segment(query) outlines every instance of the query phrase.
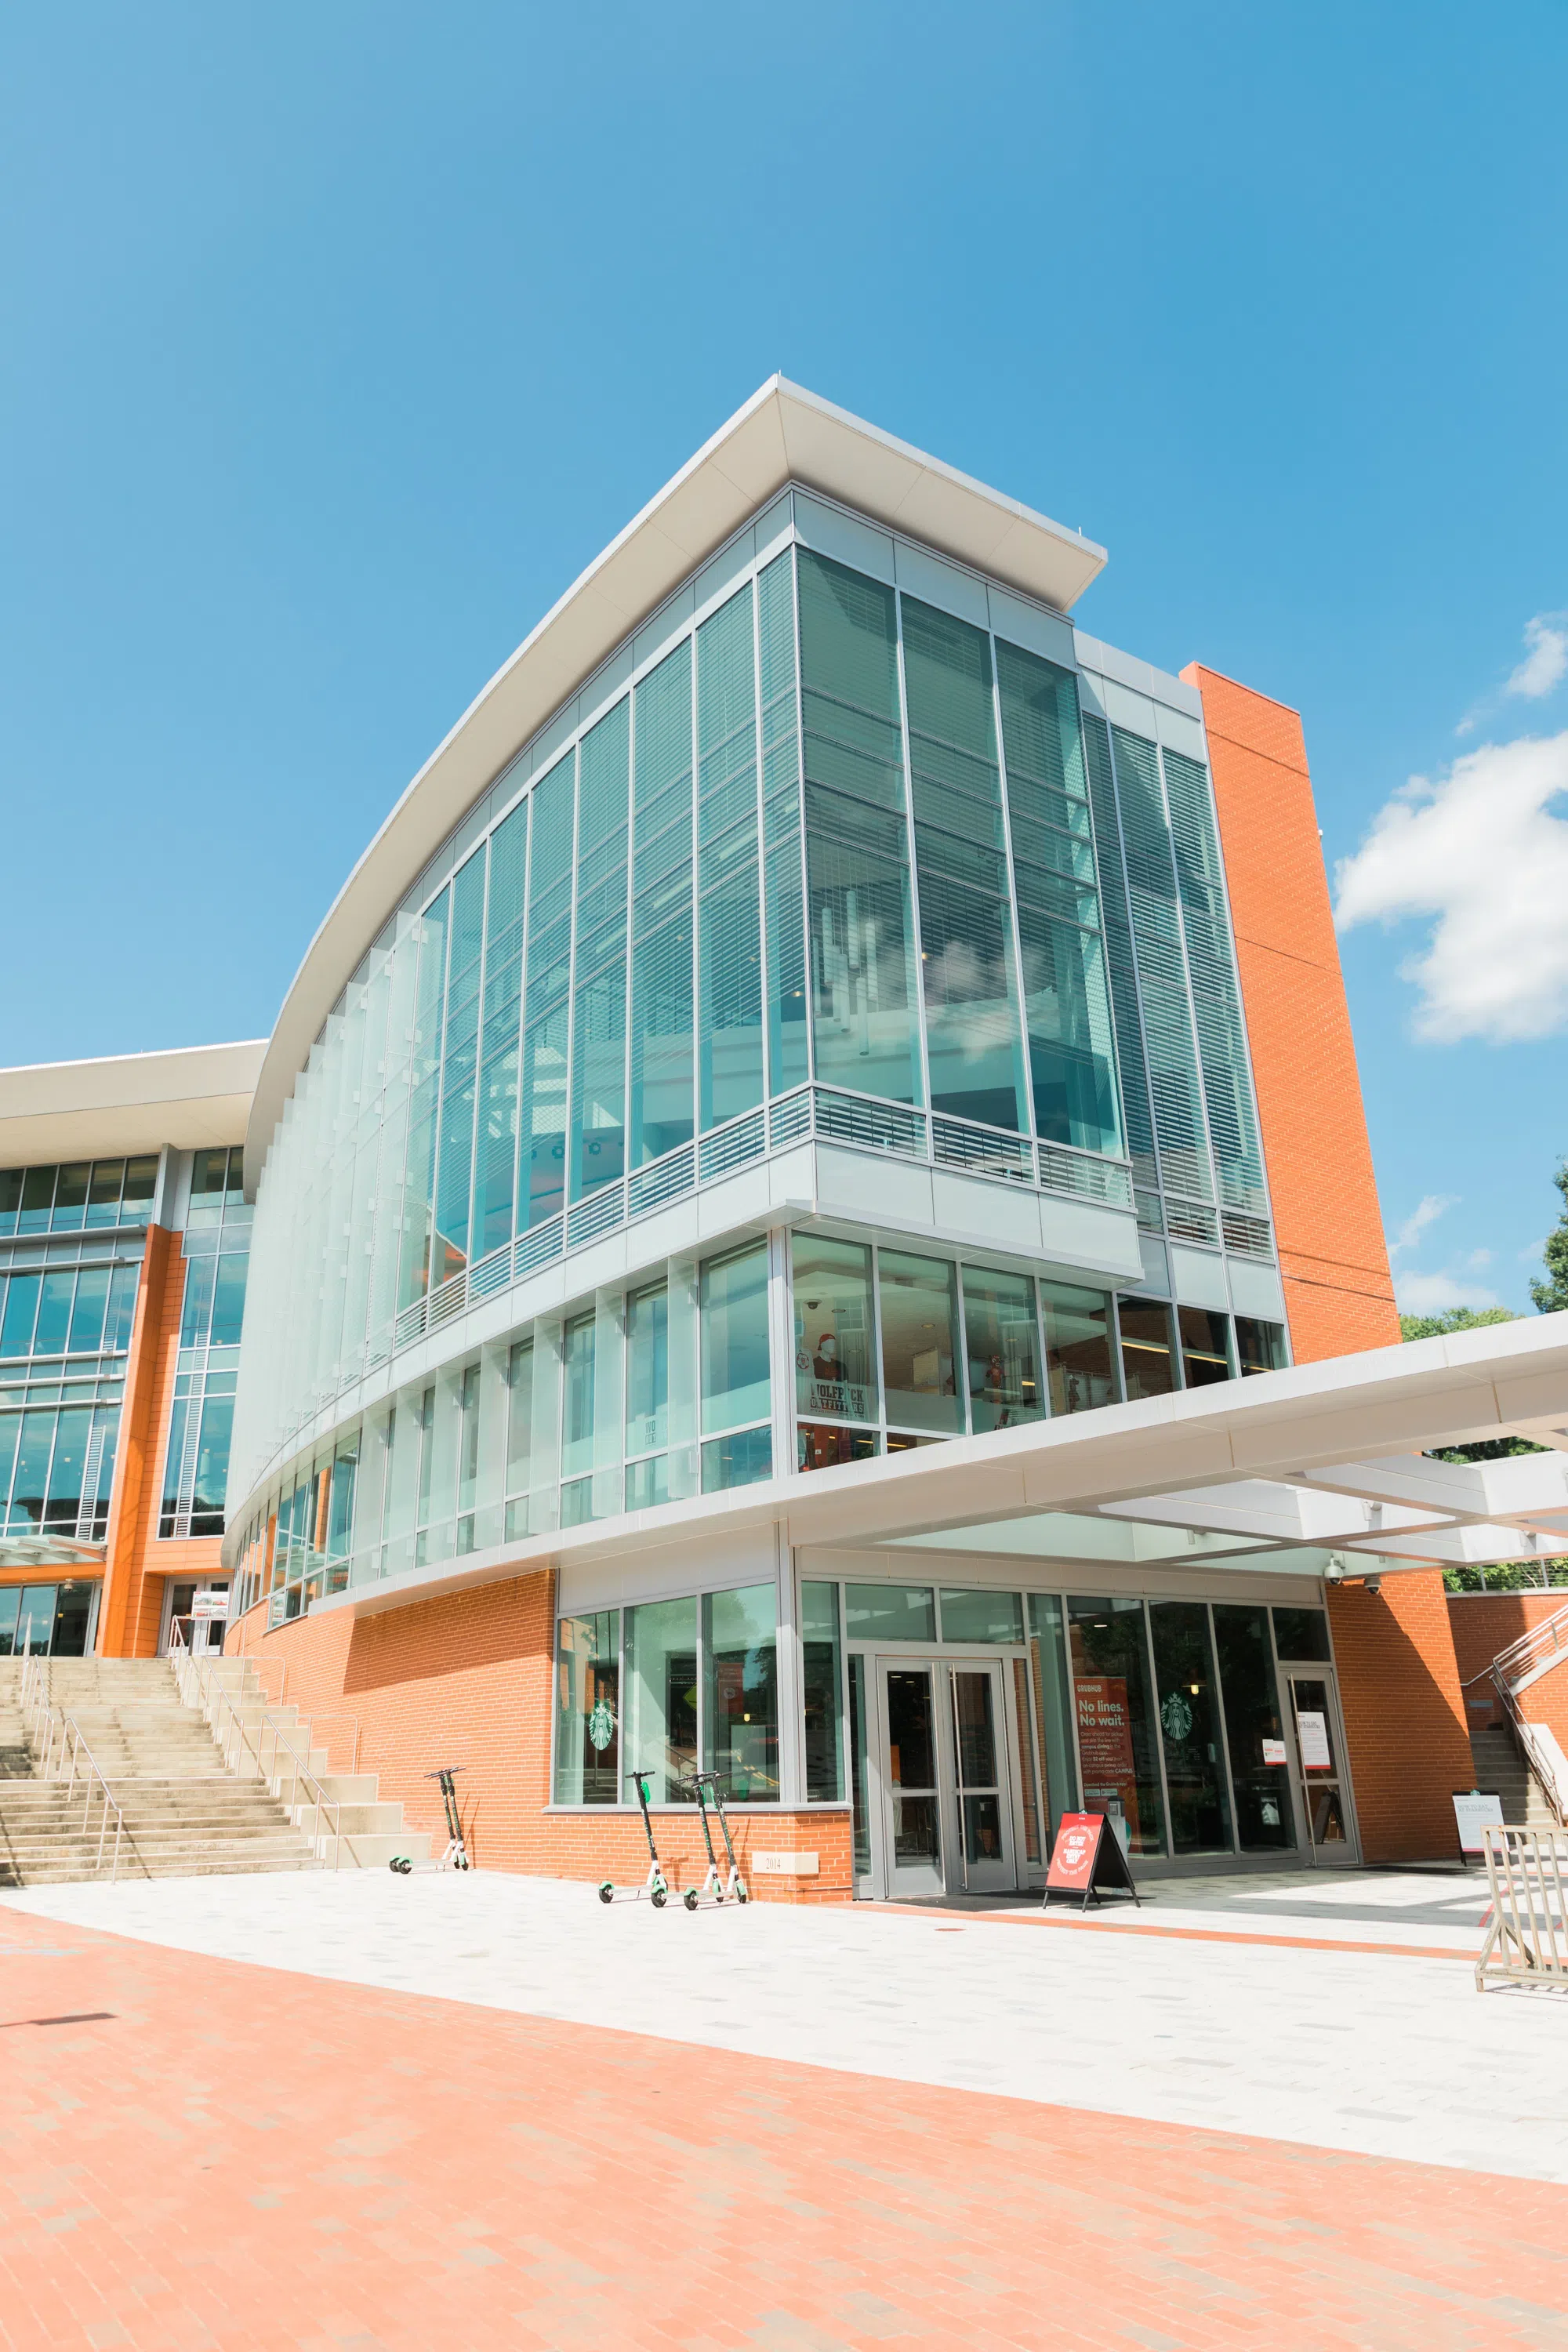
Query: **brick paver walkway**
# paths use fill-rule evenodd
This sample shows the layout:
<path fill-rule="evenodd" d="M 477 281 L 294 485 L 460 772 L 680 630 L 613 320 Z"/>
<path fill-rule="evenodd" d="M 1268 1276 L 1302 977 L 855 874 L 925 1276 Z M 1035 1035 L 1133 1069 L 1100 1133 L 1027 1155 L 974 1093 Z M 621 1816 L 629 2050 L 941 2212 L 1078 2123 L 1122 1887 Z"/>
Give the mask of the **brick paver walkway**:
<path fill-rule="evenodd" d="M 824 2352 L 838 2347 L 1262 2347 L 1449 2352 L 1568 2344 L 1568 2190 L 1547 2186 L 837 2073 L 214 1960 L 12 1914 L 0 1920 L 0 2344 L 8 2351 L 244 2352 L 646 2347 Z"/>

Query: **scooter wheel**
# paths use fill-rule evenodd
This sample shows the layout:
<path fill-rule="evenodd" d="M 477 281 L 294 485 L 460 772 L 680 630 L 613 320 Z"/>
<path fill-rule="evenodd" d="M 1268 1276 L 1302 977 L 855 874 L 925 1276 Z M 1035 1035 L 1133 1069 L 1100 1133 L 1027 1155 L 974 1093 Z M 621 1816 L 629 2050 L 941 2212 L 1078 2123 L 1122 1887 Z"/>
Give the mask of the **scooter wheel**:
<path fill-rule="evenodd" d="M 612 1903 L 614 1895 L 614 1886 L 612 1882 L 605 1881 L 600 1885 L 597 1891 L 601 1903 L 606 1905 Z"/>
<path fill-rule="evenodd" d="M 698 1907 L 699 1899 L 696 1888 L 688 1888 L 682 1897 L 684 1907 L 689 1912 L 695 1912 Z"/>
<path fill-rule="evenodd" d="M 394 1857 L 389 1860 L 388 1865 L 389 1871 L 395 1874 L 398 1874 L 401 1866 L 399 1857 Z"/>
<path fill-rule="evenodd" d="M 743 1889 L 739 1889 L 736 1898 L 740 1904 L 744 1905 L 749 1901 L 749 1894 Z"/>
<path fill-rule="evenodd" d="M 667 1894 L 665 1888 L 657 1888 L 652 1891 L 650 1898 L 653 1907 L 661 1909 L 666 1906 Z"/>

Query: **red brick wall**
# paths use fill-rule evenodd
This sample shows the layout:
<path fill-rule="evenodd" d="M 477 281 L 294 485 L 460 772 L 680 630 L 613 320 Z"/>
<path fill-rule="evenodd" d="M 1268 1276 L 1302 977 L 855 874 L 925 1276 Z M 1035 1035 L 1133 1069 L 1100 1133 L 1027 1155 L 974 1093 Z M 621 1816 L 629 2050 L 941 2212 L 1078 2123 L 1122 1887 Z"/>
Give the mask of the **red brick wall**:
<path fill-rule="evenodd" d="M 1459 1858 L 1451 1796 L 1473 1786 L 1474 1769 L 1441 1572 L 1427 1570 L 1387 1575 L 1375 1595 L 1359 1584 L 1329 1588 L 1329 1607 L 1363 1857 L 1371 1863 Z"/>
<path fill-rule="evenodd" d="M 1300 719 L 1294 710 L 1194 663 L 1181 675 L 1201 692 L 1293 1351 L 1298 1362 L 1399 1342 L 1400 1336 Z"/>
<path fill-rule="evenodd" d="M 1535 1626 L 1568 1608 L 1568 1590 L 1556 1588 L 1531 1591 L 1447 1595 L 1448 1609 L 1459 1678 L 1466 1685 L 1468 1720 L 1478 1728 L 1504 1720 L 1501 1706 L 1486 1672 L 1493 1658 Z M 1568 1753 L 1568 1649 L 1563 1663 L 1522 1692 L 1518 1704 L 1526 1719 L 1548 1726 Z"/>
<path fill-rule="evenodd" d="M 271 1695 L 313 1717 L 346 1709 L 360 1724 L 360 1769 L 379 1774 L 381 1798 L 402 1801 L 409 1827 L 430 1830 L 437 1853 L 446 1840 L 439 1790 L 424 1776 L 446 1763 L 463 1767 L 458 1784 L 465 1834 L 479 1866 L 573 1879 L 641 1884 L 648 1863 L 640 1814 L 548 1812 L 553 1634 L 553 1573 L 545 1571 L 357 1619 L 343 1610 L 267 1631 L 263 1603 L 229 1631 L 226 1650 L 255 1656 Z M 817 1878 L 757 1878 L 752 1890 L 760 1899 L 847 1898 L 851 1884 L 849 1815 L 816 1812 L 731 1815 L 731 1830 L 743 1870 L 752 1849 L 818 1853 Z M 657 1811 L 654 1828 L 667 1877 L 678 1887 L 700 1882 L 707 1867 L 700 1825 L 691 1807 Z M 341 1728 L 331 1741 L 334 1765 L 346 1769 Z"/>

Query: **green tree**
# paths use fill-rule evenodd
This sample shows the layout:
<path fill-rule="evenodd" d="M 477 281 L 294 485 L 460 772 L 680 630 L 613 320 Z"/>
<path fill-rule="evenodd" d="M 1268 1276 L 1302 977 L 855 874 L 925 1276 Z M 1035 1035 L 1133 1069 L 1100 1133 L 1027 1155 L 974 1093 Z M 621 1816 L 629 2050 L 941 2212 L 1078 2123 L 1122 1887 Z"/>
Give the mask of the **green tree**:
<path fill-rule="evenodd" d="M 1563 1202 L 1563 1211 L 1543 1246 L 1542 1255 L 1547 1270 L 1546 1280 L 1532 1280 L 1530 1286 L 1532 1301 L 1539 1312 L 1547 1313 L 1568 1308 L 1568 1160 L 1560 1164 L 1552 1180 Z"/>
<path fill-rule="evenodd" d="M 1429 1318 L 1401 1314 L 1402 1338 L 1408 1342 L 1502 1323 L 1516 1318 L 1510 1310 L 1501 1307 L 1477 1310 L 1460 1307 Z"/>

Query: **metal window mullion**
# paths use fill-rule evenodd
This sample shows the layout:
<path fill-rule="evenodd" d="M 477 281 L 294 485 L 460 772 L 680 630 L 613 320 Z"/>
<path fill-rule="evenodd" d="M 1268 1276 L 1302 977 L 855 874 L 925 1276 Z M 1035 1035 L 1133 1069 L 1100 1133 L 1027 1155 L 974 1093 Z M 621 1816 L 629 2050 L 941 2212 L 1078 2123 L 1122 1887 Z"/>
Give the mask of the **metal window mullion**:
<path fill-rule="evenodd" d="M 1126 911 L 1132 984 L 1142 1047 L 1156 1174 L 1163 1202 L 1166 1189 L 1164 1150 L 1161 1136 L 1144 1007 L 1142 981 L 1138 947 L 1138 936 L 1133 916 L 1132 897 L 1114 736 L 1115 730 L 1108 716 L 1104 719 L 1108 761 L 1110 772 L 1110 797 L 1116 823 L 1121 892 Z M 1130 1139 L 1125 1138 L 1130 1162 L 1131 1155 Z M 1090 822 L 1094 822 L 1091 797 Z M 1118 1351 L 1120 1362 L 1120 1335 L 1118 1331 Z"/>
<path fill-rule="evenodd" d="M 1205 1065 L 1188 943 L 1185 914 L 1170 807 L 1163 747 L 1156 741 L 1154 748 L 1161 808 L 1171 856 L 1173 899 L 1188 1023 L 1191 1031 L 1205 1145 L 1216 1217 L 1216 1230 L 1223 1234 L 1224 1194 L 1214 1142 L 1208 1096 L 1207 1075 Z"/>
<path fill-rule="evenodd" d="M 521 930 L 517 936 L 517 1138 L 512 1145 L 512 1241 L 528 1228 L 521 1222 L 521 1097 L 529 1037 L 529 936 L 533 929 L 533 788 L 538 778 L 529 779 L 529 813 L 524 820 L 524 843 L 521 846 Z M 562 1217 L 566 1213 L 566 1204 L 562 1201 Z"/>
<path fill-rule="evenodd" d="M 1093 935 L 1099 940 L 1120 1115 L 1120 1150 L 1131 1168 L 1132 1153 L 1126 1104 L 1126 1088 L 1121 1068 L 1114 988 L 1111 973 L 1111 949 L 1104 907 L 1104 876 L 1099 851 L 1098 830 L 1085 726 L 1080 671 L 1074 670 L 1072 676 L 1077 728 L 1083 767 L 1084 803 L 1096 896 L 1098 920 Z M 1138 1012 L 1144 1065 L 1144 1089 L 1150 1110 L 1152 1139 L 1157 1152 L 1157 1137 L 1152 1133 L 1153 1110 L 1147 1074 L 1147 1043 L 1142 1032 L 1142 1006 L 1137 983 L 1135 948 L 1132 940 L 1130 902 L 1126 887 L 1124 847 L 1118 839 L 1118 850 L 1122 865 L 1121 896 L 1127 908 L 1129 948 L 1132 955 L 1133 994 Z M 1105 719 L 1108 760 L 1111 770 L 1111 802 L 1118 813 L 1110 721 Z M 1088 925 L 1077 926 L 1087 932 Z"/>
<path fill-rule="evenodd" d="M 635 911 L 634 881 L 636 867 L 637 829 L 636 821 L 637 695 L 628 686 L 627 699 L 626 899 L 623 957 L 623 1087 L 621 1103 L 622 1168 L 620 1181 L 625 1189 L 631 1174 L 632 984 Z M 623 1202 L 629 1197 L 623 1189 Z"/>
<path fill-rule="evenodd" d="M 1224 1703 L 1213 1601 L 1205 1596 L 1204 1600 L 1209 1641 L 1209 1657 L 1214 1677 L 1214 1693 L 1218 1729 L 1218 1743 L 1225 1786 L 1228 1797 L 1231 1831 L 1231 1849 L 1233 1855 L 1240 1856 L 1239 1815 L 1230 1759 L 1227 1724 Z"/>
<path fill-rule="evenodd" d="M 1014 851 L 995 633 L 988 628 L 987 642 L 992 675 L 992 700 L 1009 906 L 1009 935 L 1012 941 L 1023 1064 L 1024 1114 L 1019 1131 L 1038 1141 L 1034 1105 L 1032 1056 Z M 1037 1159 L 1037 1181 L 1039 1171 Z"/>
<path fill-rule="evenodd" d="M 492 829 L 483 836 L 482 850 L 485 859 L 485 880 L 480 927 L 481 936 L 475 1028 L 474 1100 L 470 1129 L 468 1204 L 465 1265 L 471 1267 L 475 1260 L 476 1223 L 480 1181 L 479 1135 L 483 1103 L 483 1076 L 489 1024 L 486 1017 L 486 992 L 490 959 L 489 914 L 493 876 Z"/>
<path fill-rule="evenodd" d="M 1278 1251 L 1268 1171 L 1245 998 L 1241 983 L 1235 922 L 1229 892 L 1227 870 L 1213 783 L 1212 763 L 1207 755 L 1206 722 L 1202 722 L 1205 754 L 1203 764 L 1216 855 L 1220 893 L 1235 982 L 1247 1080 L 1249 1087 L 1266 1212 Z M 1288 1356 L 1293 1360 L 1288 1317 L 1284 1327 Z M 1219 1230 L 1223 1244 L 1223 1203 L 1216 1195 L 1216 1206 L 1222 1220 Z M 1163 747 L 1161 747 L 1161 766 L 1163 778 Z"/>
<path fill-rule="evenodd" d="M 895 583 L 893 590 L 895 602 L 896 666 L 902 757 L 914 986 L 922 1098 L 918 1108 L 925 1114 L 928 1157 L 931 1142 L 931 1088 L 924 993 L 923 954 L 920 904 L 920 881 L 913 805 L 913 778 L 908 711 L 902 615 L 903 593 Z"/>
<path fill-rule="evenodd" d="M 763 690 L 761 668 L 761 614 L 760 573 L 753 571 L 749 583 L 752 626 L 753 744 L 756 888 L 759 924 L 760 1039 L 762 1053 L 761 1105 L 769 1105 L 774 1093 L 770 1041 L 770 989 L 771 963 L 768 909 Z"/>
<path fill-rule="evenodd" d="M 1174 1861 L 1175 1855 L 1173 1820 L 1164 1753 L 1164 1738 L 1157 1664 L 1153 1649 L 1151 1605 L 1147 1598 L 1142 1598 L 1139 1604 L 1142 1620 L 1153 1709 L 1152 1733 L 1158 1767 L 1163 1819 L 1164 1858 Z"/>
<path fill-rule="evenodd" d="M 574 1108 L 575 1075 L 577 953 L 579 921 L 581 794 L 581 739 L 577 739 L 568 755 L 573 766 L 573 828 L 570 875 L 570 942 L 566 999 L 566 1063 L 564 1079 L 563 1140 L 564 1155 L 562 1213 L 563 1222 L 574 1202 Z"/>
<path fill-rule="evenodd" d="M 809 865 L 805 806 L 804 688 L 799 598 L 798 540 L 792 539 L 787 553 L 790 565 L 791 610 L 794 642 L 794 687 L 796 719 L 797 806 L 797 836 L 802 881 L 803 969 L 807 1057 L 807 1085 L 814 1084 L 816 1076 Z M 795 530 L 792 494 L 791 530 Z"/>

